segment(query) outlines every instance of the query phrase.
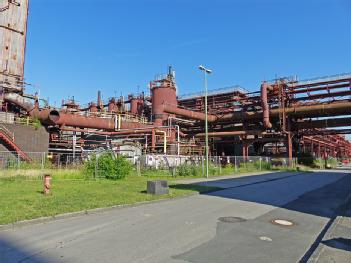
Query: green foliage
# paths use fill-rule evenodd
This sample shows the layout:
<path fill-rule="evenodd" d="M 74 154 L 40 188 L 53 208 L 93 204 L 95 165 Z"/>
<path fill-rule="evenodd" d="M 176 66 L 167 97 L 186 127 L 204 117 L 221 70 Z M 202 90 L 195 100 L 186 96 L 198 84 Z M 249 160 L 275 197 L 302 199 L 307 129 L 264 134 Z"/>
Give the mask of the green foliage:
<path fill-rule="evenodd" d="M 272 168 L 272 164 L 271 162 L 261 161 L 257 160 L 259 161 L 251 162 L 244 162 L 240 163 L 239 170 L 239 171 L 244 172 L 250 172 L 264 170 L 271 170 Z"/>
<path fill-rule="evenodd" d="M 39 119 L 38 118 L 34 118 L 32 121 L 32 124 L 35 129 L 40 129 L 38 128 L 42 127 L 42 125 Z"/>
<path fill-rule="evenodd" d="M 19 169 L 23 170 L 42 169 L 51 169 L 53 165 L 52 164 L 50 160 L 45 156 L 45 158 L 42 158 L 42 156 L 34 156 L 32 160 L 29 162 L 25 161 L 20 158 L 16 156 L 12 156 L 14 157 L 7 158 L 6 161 L 6 168 L 9 169 Z"/>
<path fill-rule="evenodd" d="M 225 165 L 225 166 L 221 168 L 221 174 L 224 175 L 229 175 L 234 173 L 235 172 L 235 168 L 233 164 L 229 164 Z"/>
<path fill-rule="evenodd" d="M 52 186 L 51 190 L 52 194 L 45 196 L 42 194 L 43 186 L 43 181 L 39 178 L 31 180 L 21 179 L 20 177 L 12 178 L 4 178 L 0 177 L 0 224 L 6 224 L 20 220 L 36 218 L 44 216 L 51 216 L 63 213 L 86 210 L 101 207 L 107 207 L 115 205 L 122 205 L 187 195 L 192 193 L 209 191 L 215 189 L 210 187 L 193 185 L 179 185 L 170 178 L 170 193 L 167 195 L 149 195 L 145 193 L 146 188 L 146 184 L 149 178 L 142 176 L 129 176 L 123 180 L 109 180 L 105 179 L 97 180 L 55 180 L 55 175 L 53 174 Z M 65 175 L 63 170 L 62 176 Z"/>
<path fill-rule="evenodd" d="M 336 158 L 330 157 L 327 161 L 331 168 L 335 168 L 337 166 L 338 162 Z"/>
<path fill-rule="evenodd" d="M 315 158 L 313 165 L 314 163 L 314 167 L 321 168 L 323 168 L 325 164 L 325 161 L 321 158 L 317 158 L 316 160 Z"/>
<path fill-rule="evenodd" d="M 143 176 L 150 177 L 168 177 L 172 176 L 172 172 L 170 170 L 160 169 L 154 169 L 150 168 L 148 169 L 144 169 L 141 171 L 141 175 Z"/>
<path fill-rule="evenodd" d="M 186 164 L 182 164 L 177 167 L 177 176 L 198 176 L 202 175 L 202 167 L 197 166 L 193 165 Z"/>
<path fill-rule="evenodd" d="M 261 162 L 261 169 L 264 170 L 271 170 L 272 168 L 272 166 L 270 162 L 262 161 Z"/>
<path fill-rule="evenodd" d="M 303 152 L 299 153 L 297 157 L 298 161 L 298 164 L 301 164 L 306 166 L 313 167 L 314 165 L 314 158 L 311 153 L 306 152 Z"/>
<path fill-rule="evenodd" d="M 85 163 L 85 172 L 88 177 L 103 177 L 114 180 L 125 178 L 127 176 L 132 172 L 133 168 L 132 164 L 123 156 L 120 155 L 116 157 L 112 152 L 106 152 L 99 156 L 93 155 L 90 160 Z"/>

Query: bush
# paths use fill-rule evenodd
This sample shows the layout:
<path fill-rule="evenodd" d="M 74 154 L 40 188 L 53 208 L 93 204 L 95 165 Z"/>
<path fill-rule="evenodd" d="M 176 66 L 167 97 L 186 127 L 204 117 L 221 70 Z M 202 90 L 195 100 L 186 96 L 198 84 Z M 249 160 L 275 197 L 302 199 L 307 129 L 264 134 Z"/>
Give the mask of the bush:
<path fill-rule="evenodd" d="M 107 152 L 99 156 L 93 155 L 90 160 L 86 162 L 85 167 L 86 174 L 91 177 L 95 176 L 98 177 L 103 177 L 114 180 L 121 179 L 125 177 L 130 174 L 133 168 L 131 163 L 123 156 L 119 155 L 116 158 L 113 152 Z"/>
<path fill-rule="evenodd" d="M 297 158 L 298 160 L 298 164 L 301 164 L 307 166 L 313 167 L 314 165 L 314 159 L 311 153 L 306 152 L 302 152 L 298 154 Z"/>
<path fill-rule="evenodd" d="M 202 167 L 198 167 L 194 165 L 184 164 L 182 164 L 177 167 L 177 176 L 198 176 L 202 174 Z"/>

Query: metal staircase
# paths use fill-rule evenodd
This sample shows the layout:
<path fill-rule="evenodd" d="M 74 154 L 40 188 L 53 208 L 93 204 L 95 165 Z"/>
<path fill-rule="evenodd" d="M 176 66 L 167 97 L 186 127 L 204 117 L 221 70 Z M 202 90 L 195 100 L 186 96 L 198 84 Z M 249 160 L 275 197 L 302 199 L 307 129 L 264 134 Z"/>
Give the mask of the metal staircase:
<path fill-rule="evenodd" d="M 31 160 L 26 153 L 22 151 L 20 147 L 14 142 L 14 133 L 13 133 L 7 129 L 4 125 L 0 124 L 0 139 L 6 146 L 12 150 L 14 150 L 22 159 L 26 161 L 30 161 Z"/>

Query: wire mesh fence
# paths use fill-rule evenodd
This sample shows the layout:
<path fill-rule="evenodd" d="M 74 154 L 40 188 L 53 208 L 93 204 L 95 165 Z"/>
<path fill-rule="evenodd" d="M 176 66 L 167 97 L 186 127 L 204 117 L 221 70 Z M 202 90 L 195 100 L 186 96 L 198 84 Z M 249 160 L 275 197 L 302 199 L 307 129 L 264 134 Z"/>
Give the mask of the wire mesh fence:
<path fill-rule="evenodd" d="M 135 165 L 139 174 L 154 175 L 191 176 L 207 176 L 207 170 L 205 156 L 192 156 L 150 155 L 144 155 L 137 158 Z M 219 175 L 232 174 L 236 172 L 249 172 L 269 170 L 274 169 L 295 168 L 297 163 L 295 157 L 290 164 L 288 158 L 278 158 L 255 156 L 250 156 L 246 157 L 240 156 L 210 156 L 208 162 L 208 176 Z"/>
<path fill-rule="evenodd" d="M 88 161 L 90 166 L 90 171 L 93 178 L 104 177 L 103 169 L 106 165 L 106 161 L 101 159 L 105 152 L 86 153 L 82 154 L 62 153 L 53 154 L 44 152 L 27 152 L 28 160 L 23 159 L 20 155 L 14 152 L 0 152 L 0 175 L 28 175 L 47 172 L 70 171 L 79 172 L 83 177 Z M 207 176 L 207 170 L 206 161 L 204 156 L 188 156 L 147 154 L 139 156 L 126 156 L 127 160 L 133 165 L 133 173 L 138 175 L 153 176 Z M 291 161 L 287 158 L 256 156 L 210 156 L 208 163 L 208 176 L 234 174 L 240 172 L 248 172 L 263 171 L 283 169 L 295 169 L 300 165 L 308 162 L 294 157 Z M 328 158 L 327 160 L 314 158 L 312 162 L 314 168 L 331 168 L 343 165 L 349 165 L 349 160 L 344 159 Z"/>

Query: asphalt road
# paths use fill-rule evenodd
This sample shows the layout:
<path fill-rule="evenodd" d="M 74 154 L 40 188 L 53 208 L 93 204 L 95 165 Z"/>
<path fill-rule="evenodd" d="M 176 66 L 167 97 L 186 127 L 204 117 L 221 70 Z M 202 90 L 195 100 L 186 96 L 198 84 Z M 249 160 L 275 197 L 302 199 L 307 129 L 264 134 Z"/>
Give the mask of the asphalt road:
<path fill-rule="evenodd" d="M 219 263 L 224 262 L 293 262 L 306 261 L 313 252 L 319 238 L 335 215 L 335 211 L 351 192 L 351 175 L 341 171 L 324 171 L 326 172 L 294 174 L 290 173 L 268 174 L 235 179 L 231 179 L 206 182 L 207 185 L 219 185 L 227 189 L 208 194 L 192 196 L 185 198 L 147 204 L 139 206 L 112 210 L 102 213 L 63 219 L 41 224 L 31 225 L 18 228 L 0 231 L 0 262 L 150 262 L 154 263 L 163 262 Z M 284 226 L 271 223 L 276 219 L 283 219 L 292 222 L 292 226 Z"/>

